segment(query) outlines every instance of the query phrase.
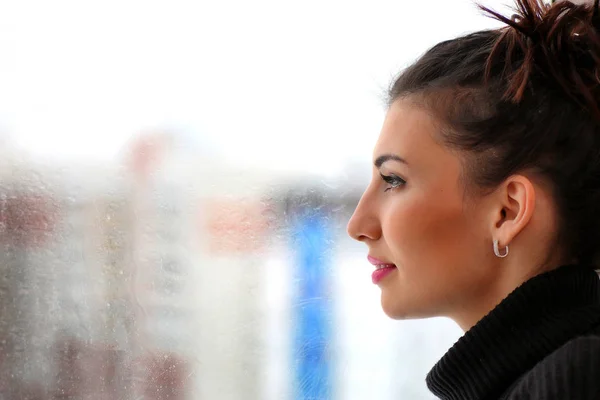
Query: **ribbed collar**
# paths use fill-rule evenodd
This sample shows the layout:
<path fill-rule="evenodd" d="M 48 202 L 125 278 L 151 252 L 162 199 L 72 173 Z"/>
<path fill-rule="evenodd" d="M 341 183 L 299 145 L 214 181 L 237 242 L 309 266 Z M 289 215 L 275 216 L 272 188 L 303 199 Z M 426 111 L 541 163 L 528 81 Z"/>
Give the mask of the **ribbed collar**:
<path fill-rule="evenodd" d="M 427 375 L 427 386 L 438 398 L 450 400 L 478 400 L 498 398 L 512 382 L 546 356 L 576 335 L 584 333 L 600 323 L 600 280 L 593 268 L 569 265 L 534 277 L 517 288 L 487 315 L 461 337 Z"/>

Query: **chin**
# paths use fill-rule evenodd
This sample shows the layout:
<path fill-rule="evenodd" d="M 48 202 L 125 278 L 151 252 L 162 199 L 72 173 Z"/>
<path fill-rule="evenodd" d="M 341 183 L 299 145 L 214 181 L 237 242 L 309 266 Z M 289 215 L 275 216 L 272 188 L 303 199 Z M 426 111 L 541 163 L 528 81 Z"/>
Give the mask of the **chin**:
<path fill-rule="evenodd" d="M 391 299 L 387 299 L 383 294 L 381 300 L 381 306 L 384 313 L 390 318 L 396 320 L 401 320 L 414 318 L 406 307 L 403 307 L 402 304 L 398 304 L 398 301 L 388 301 Z"/>
<path fill-rule="evenodd" d="M 418 319 L 427 318 L 438 316 L 435 312 L 427 312 L 423 307 L 416 304 L 409 305 L 406 303 L 398 299 L 390 299 L 382 294 L 381 301 L 381 306 L 384 313 L 390 318 L 396 320 Z"/>

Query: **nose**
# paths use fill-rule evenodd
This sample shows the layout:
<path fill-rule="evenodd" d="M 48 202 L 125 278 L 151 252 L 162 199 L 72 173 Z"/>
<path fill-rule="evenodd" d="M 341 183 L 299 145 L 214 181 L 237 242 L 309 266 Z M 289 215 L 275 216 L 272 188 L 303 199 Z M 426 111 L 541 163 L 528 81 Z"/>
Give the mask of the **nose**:
<path fill-rule="evenodd" d="M 381 226 L 377 217 L 375 205 L 368 197 L 368 191 L 366 191 L 361 198 L 354 212 L 347 225 L 347 232 L 350 237 L 358 241 L 364 242 L 370 240 L 376 240 L 380 238 L 381 234 Z"/>

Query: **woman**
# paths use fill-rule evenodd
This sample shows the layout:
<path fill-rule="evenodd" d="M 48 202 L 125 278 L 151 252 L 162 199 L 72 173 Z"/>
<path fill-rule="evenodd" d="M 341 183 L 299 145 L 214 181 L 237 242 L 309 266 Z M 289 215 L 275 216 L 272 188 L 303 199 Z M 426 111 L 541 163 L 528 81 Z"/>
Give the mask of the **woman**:
<path fill-rule="evenodd" d="M 600 279 L 594 270 L 600 262 L 600 17 L 598 4 L 580 5 L 565 1 L 547 6 L 539 0 L 517 0 L 517 14 L 509 19 L 482 7 L 485 11 L 506 24 L 503 29 L 482 31 L 437 44 L 400 75 L 390 88 L 388 113 L 374 151 L 373 177 L 348 224 L 348 234 L 369 246 L 369 259 L 376 267 L 371 278 L 381 289 L 382 308 L 389 317 L 397 319 L 450 316 L 466 333 L 429 372 L 426 382 L 433 393 L 443 399 L 600 399 Z"/>

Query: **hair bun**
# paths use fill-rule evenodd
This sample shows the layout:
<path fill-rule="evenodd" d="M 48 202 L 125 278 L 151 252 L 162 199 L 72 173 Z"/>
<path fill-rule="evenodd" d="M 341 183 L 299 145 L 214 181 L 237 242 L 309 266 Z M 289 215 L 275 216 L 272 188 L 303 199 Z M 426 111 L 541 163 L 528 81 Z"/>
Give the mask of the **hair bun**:
<path fill-rule="evenodd" d="M 540 0 L 516 0 L 515 14 L 508 18 L 486 7 L 478 5 L 484 12 L 507 25 L 503 30 L 490 55 L 486 69 L 486 76 L 490 76 L 492 65 L 497 65 L 499 58 L 504 64 L 504 71 L 509 81 L 505 97 L 515 102 L 521 102 L 532 76 L 539 76 L 556 85 L 567 96 L 589 112 L 600 122 L 600 109 L 598 102 L 600 95 L 600 18 L 598 8 L 599 0 L 595 0 L 592 4 L 575 4 L 569 1 L 563 1 L 547 4 Z"/>

